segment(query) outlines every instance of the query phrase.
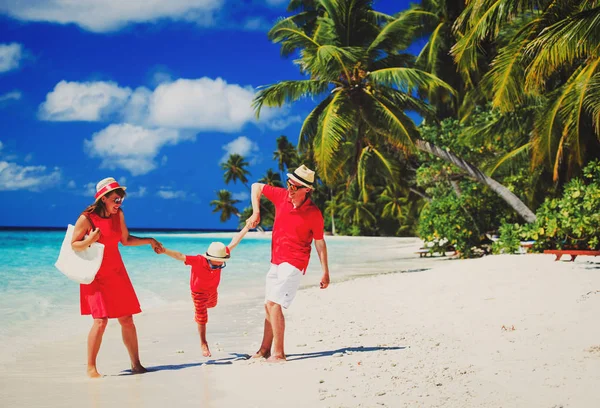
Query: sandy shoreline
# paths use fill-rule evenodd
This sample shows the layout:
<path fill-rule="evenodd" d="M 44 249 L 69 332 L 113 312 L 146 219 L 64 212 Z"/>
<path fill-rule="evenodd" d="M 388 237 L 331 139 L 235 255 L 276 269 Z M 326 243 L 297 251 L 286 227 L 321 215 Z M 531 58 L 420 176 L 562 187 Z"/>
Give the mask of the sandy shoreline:
<path fill-rule="evenodd" d="M 16 362 L 4 365 L 0 374 L 0 405 L 5 406 L 132 406 L 277 407 L 377 407 L 597 407 L 600 400 L 600 346 L 600 258 L 580 257 L 575 263 L 553 261 L 553 255 L 502 256 L 463 261 L 429 260 L 434 268 L 412 273 L 391 273 L 336 282 L 326 291 L 312 287 L 302 290 L 286 315 L 288 327 L 286 343 L 289 363 L 272 365 L 260 361 L 239 359 L 240 355 L 254 351 L 261 337 L 261 304 L 249 303 L 239 318 L 210 333 L 214 358 L 201 358 L 195 327 L 190 322 L 189 310 L 174 308 L 145 313 L 137 318 L 142 360 L 153 372 L 138 376 L 125 376 L 127 358 L 115 321 L 108 328 L 99 358 L 100 370 L 108 376 L 95 382 L 84 378 L 85 345 L 81 336 L 50 342 L 20 355 Z M 228 313 L 226 301 L 217 308 L 210 319 L 224 319 Z"/>

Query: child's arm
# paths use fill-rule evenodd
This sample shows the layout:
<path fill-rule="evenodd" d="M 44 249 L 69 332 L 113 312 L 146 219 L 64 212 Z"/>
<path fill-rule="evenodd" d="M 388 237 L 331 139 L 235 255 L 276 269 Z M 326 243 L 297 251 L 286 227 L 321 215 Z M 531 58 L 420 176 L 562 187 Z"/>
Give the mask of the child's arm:
<path fill-rule="evenodd" d="M 246 224 L 244 228 L 237 234 L 233 237 L 231 241 L 227 247 L 228 247 L 230 251 L 234 249 L 239 243 L 249 230 L 250 228 L 248 224 Z"/>
<path fill-rule="evenodd" d="M 172 250 L 165 248 L 164 249 L 163 253 L 175 259 L 180 261 L 185 262 L 186 258 L 187 257 L 183 254 L 177 251 Z"/>

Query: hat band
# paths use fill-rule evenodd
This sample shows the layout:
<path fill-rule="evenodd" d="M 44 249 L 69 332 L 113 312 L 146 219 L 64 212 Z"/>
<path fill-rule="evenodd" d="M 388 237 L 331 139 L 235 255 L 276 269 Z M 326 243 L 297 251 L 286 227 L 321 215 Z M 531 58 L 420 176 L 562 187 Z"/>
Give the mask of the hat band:
<path fill-rule="evenodd" d="M 297 175 L 298 174 L 294 171 L 292 174 L 300 181 L 307 184 L 311 186 L 313 185 L 313 183 L 308 181 L 301 177 Z"/>
<path fill-rule="evenodd" d="M 225 259 L 223 260 L 229 259 L 229 256 L 222 257 L 211 255 L 207 252 L 206 251 L 205 256 L 208 257 L 220 259 Z"/>
<path fill-rule="evenodd" d="M 95 199 L 97 199 L 104 194 L 109 190 L 114 190 L 112 189 L 120 188 L 120 185 L 116 182 L 108 184 L 99 190 L 95 195 Z"/>

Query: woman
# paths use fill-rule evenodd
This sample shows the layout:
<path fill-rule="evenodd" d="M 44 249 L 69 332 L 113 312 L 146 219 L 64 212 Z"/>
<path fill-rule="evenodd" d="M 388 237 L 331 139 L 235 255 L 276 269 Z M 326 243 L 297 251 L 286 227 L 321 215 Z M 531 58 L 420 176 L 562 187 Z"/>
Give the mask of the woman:
<path fill-rule="evenodd" d="M 112 178 L 107 178 L 100 181 L 96 187 L 95 202 L 87 208 L 77 220 L 73 236 L 72 247 L 75 251 L 83 250 L 96 241 L 105 245 L 103 260 L 95 279 L 91 284 L 80 284 L 80 302 L 82 315 L 93 315 L 93 324 L 88 336 L 87 355 L 87 375 L 92 378 L 100 377 L 96 365 L 96 360 L 101 344 L 103 335 L 109 318 L 117 318 L 121 325 L 123 341 L 130 355 L 132 372 L 136 374 L 148 371 L 140 364 L 137 335 L 132 315 L 141 312 L 139 302 L 124 265 L 118 247 L 119 242 L 126 246 L 136 246 L 150 244 L 157 254 L 162 252 L 162 245 L 153 238 L 140 238 L 130 235 L 125 220 L 123 212 L 120 208 L 124 199 L 126 187 L 122 186 Z"/>

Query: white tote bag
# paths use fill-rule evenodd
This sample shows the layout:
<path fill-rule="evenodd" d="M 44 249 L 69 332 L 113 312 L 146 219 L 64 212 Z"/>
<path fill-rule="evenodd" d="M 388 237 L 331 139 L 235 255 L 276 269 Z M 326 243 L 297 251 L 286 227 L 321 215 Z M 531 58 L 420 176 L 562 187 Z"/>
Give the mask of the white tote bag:
<path fill-rule="evenodd" d="M 55 265 L 57 269 L 70 279 L 82 284 L 89 284 L 94 280 L 102 262 L 104 250 L 104 244 L 96 242 L 91 244 L 89 248 L 81 251 L 73 251 L 71 244 L 74 230 L 74 226 L 69 223 L 61 248 L 58 258 Z"/>

